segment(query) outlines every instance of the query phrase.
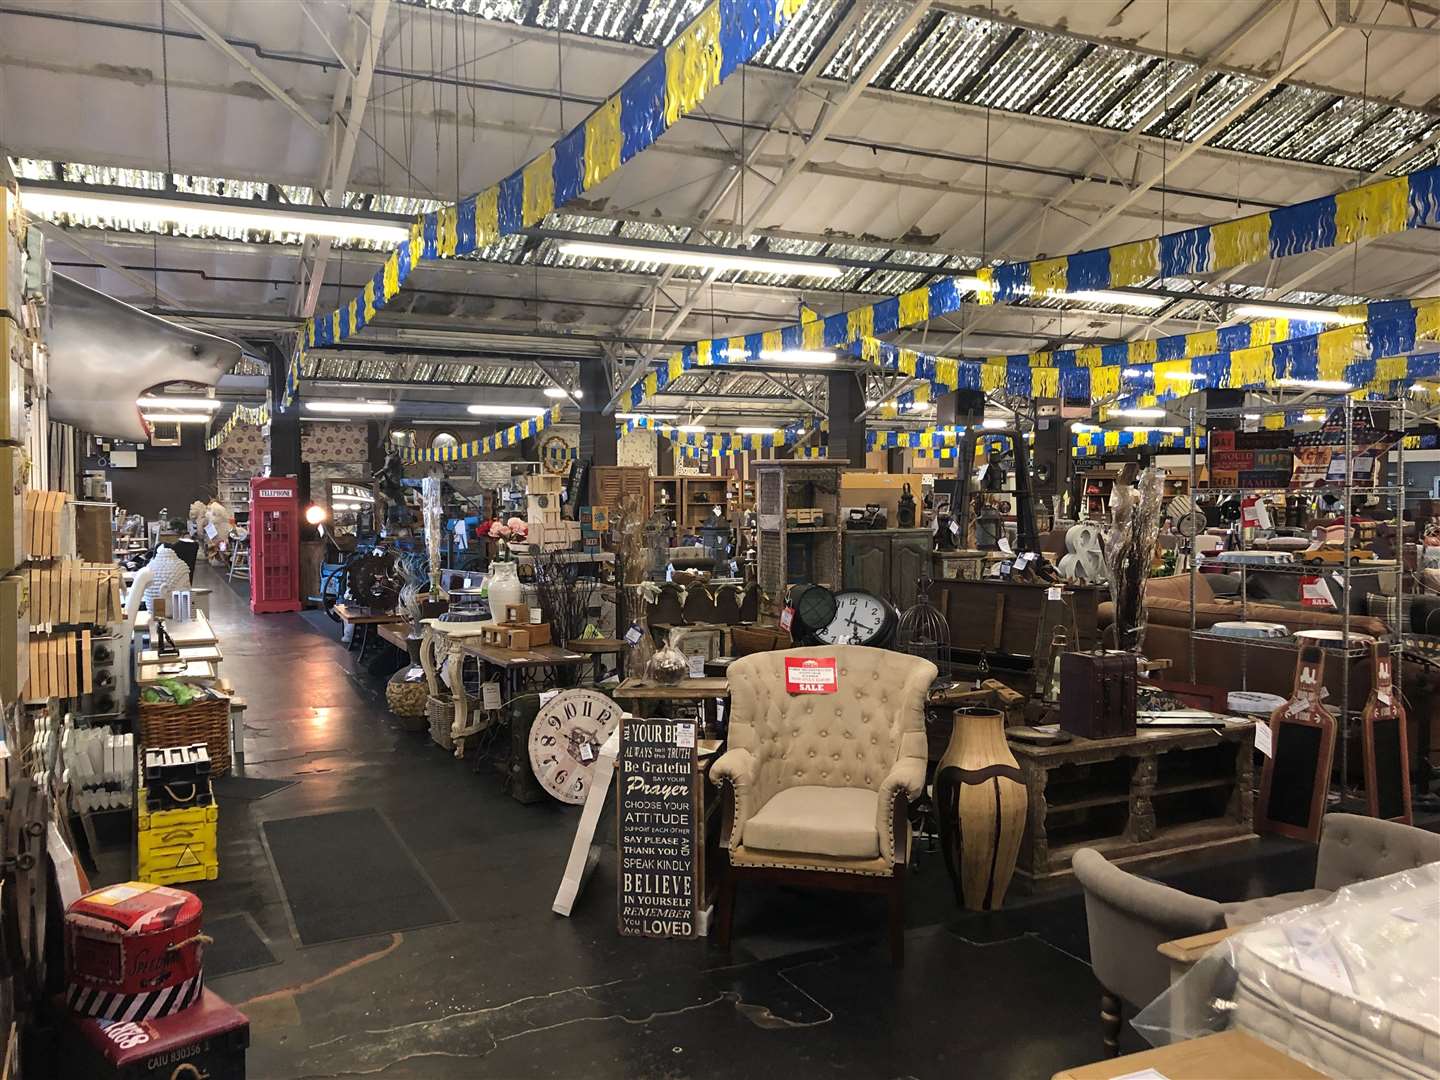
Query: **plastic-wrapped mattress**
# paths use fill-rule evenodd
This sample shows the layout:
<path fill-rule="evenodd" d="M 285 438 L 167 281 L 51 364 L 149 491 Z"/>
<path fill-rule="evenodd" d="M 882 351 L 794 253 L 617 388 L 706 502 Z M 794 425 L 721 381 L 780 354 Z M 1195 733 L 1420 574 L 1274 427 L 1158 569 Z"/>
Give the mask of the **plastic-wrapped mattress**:
<path fill-rule="evenodd" d="M 1373 1077 L 1434 1078 L 1440 1075 L 1440 863 L 1343 888 L 1327 902 L 1275 916 L 1227 940 L 1136 1019 L 1136 1026 L 1155 1042 L 1171 1041 L 1229 1027 L 1244 1030 L 1333 1077 Z"/>

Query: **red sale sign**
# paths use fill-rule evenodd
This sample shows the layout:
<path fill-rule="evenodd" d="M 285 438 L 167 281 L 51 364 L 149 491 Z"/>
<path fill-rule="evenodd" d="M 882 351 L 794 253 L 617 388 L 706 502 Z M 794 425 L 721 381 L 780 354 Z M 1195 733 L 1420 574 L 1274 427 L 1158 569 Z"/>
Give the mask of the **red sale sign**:
<path fill-rule="evenodd" d="M 1303 606 L 1312 607 L 1335 608 L 1332 594 L 1320 576 L 1302 576 L 1300 580 L 1300 599 Z"/>
<path fill-rule="evenodd" d="M 838 687 L 837 678 L 837 662 L 835 658 L 789 657 L 785 661 L 786 691 L 790 694 L 818 694 L 835 693 Z"/>

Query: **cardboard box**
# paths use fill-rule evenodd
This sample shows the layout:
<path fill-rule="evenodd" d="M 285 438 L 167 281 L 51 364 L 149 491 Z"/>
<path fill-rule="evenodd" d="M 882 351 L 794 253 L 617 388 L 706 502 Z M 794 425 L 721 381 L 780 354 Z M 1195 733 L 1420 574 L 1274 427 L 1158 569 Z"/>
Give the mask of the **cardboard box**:
<path fill-rule="evenodd" d="M 24 443 L 27 435 L 26 416 L 24 408 L 25 365 L 29 344 L 19 324 L 8 316 L 0 315 L 0 442 Z"/>
<path fill-rule="evenodd" d="M 23 449 L 13 446 L 0 444 L 0 573 L 6 573 L 20 565 L 27 557 L 25 538 L 25 490 L 26 468 Z"/>
<path fill-rule="evenodd" d="M 0 231 L 0 315 L 7 315 L 18 324 L 22 323 L 23 293 L 23 248 L 19 237 L 12 227 L 12 219 L 6 222 L 7 227 Z M 0 201 L 7 204 L 0 207 L 0 212 L 9 212 L 10 191 L 0 185 Z"/>
<path fill-rule="evenodd" d="M 1325 1076 L 1244 1032 L 1232 1030 L 1058 1072 L 1052 1080 L 1108 1080 L 1145 1073 L 1149 1069 L 1169 1080 L 1323 1080 Z"/>
<path fill-rule="evenodd" d="M 7 706 L 20 700 L 28 684 L 29 672 L 29 620 L 26 578 L 24 574 L 11 574 L 0 579 L 0 705 Z"/>
<path fill-rule="evenodd" d="M 887 515 L 887 527 L 898 527 L 898 508 L 904 485 L 909 484 L 917 506 L 917 525 L 918 521 L 918 508 L 921 498 L 919 480 L 914 476 L 887 473 L 847 472 L 841 473 L 839 505 L 846 507 L 861 507 L 871 504 L 877 504 L 885 508 Z"/>

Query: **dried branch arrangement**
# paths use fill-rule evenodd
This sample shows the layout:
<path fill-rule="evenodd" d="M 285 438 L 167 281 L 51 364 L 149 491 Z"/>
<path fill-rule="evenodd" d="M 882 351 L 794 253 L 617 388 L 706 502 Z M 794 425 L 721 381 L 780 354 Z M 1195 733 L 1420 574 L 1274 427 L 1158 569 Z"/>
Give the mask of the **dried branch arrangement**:
<path fill-rule="evenodd" d="M 1165 470 L 1150 468 L 1141 473 L 1134 486 L 1116 484 L 1112 499 L 1113 521 L 1105 537 L 1104 552 L 1115 610 L 1114 621 L 1118 649 L 1137 650 L 1141 648 L 1145 628 L 1144 595 L 1159 535 Z"/>

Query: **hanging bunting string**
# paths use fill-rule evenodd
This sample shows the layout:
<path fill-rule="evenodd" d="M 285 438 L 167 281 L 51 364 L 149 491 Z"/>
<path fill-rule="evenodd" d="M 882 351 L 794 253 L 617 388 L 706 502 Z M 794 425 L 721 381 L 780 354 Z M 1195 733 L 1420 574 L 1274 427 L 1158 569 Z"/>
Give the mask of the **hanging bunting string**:
<path fill-rule="evenodd" d="M 422 215 L 411 228 L 411 238 L 392 251 L 383 266 L 352 300 L 330 313 L 313 317 L 304 322 L 287 370 L 283 406 L 288 408 L 298 387 L 305 356 L 310 349 L 333 345 L 359 333 L 405 286 L 414 268 L 423 261 L 466 255 L 539 223 L 548 214 L 596 187 L 683 118 L 698 109 L 710 92 L 772 39 L 808 0 L 712 0 L 612 95 L 546 151 L 482 193 Z"/>
<path fill-rule="evenodd" d="M 861 338 L 896 332 L 960 310 L 965 297 L 973 294 L 978 304 L 1006 303 L 1014 300 L 1136 285 L 1156 277 L 1191 276 L 1244 267 L 1269 259 L 1315 251 L 1440 223 L 1440 165 L 1265 213 L 1073 255 L 983 268 L 972 275 L 946 277 L 890 298 L 825 317 L 803 317 L 800 323 L 749 335 L 703 340 L 686 346 L 631 387 L 627 408 L 640 408 L 677 376 L 692 369 L 743 362 L 765 351 L 838 349 Z M 1159 341 L 1179 341 L 1166 351 L 1204 350 L 1210 344 L 1205 334 L 1124 344 L 1125 357 L 1113 350 L 1107 359 L 1112 367 L 1143 361 L 1152 346 L 1160 359 Z M 1280 320 L 1260 320 L 1266 327 L 1227 330 L 1227 346 L 1248 348 L 1270 344 Z M 1072 354 L 1080 366 L 1103 358 L 1088 348 Z"/>
<path fill-rule="evenodd" d="M 232 430 L 240 424 L 263 427 L 270 422 L 269 402 L 257 407 L 237 405 L 224 424 L 207 439 L 206 446 L 209 451 L 217 450 Z"/>

